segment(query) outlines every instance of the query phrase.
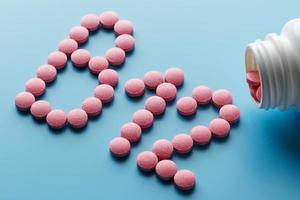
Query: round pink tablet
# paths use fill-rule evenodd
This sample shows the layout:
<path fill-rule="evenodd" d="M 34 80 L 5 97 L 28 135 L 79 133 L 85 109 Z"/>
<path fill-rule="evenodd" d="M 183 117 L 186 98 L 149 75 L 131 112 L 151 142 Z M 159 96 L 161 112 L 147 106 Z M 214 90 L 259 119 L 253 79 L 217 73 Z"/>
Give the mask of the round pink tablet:
<path fill-rule="evenodd" d="M 192 128 L 191 132 L 191 136 L 193 140 L 196 145 L 205 145 L 209 143 L 211 139 L 212 135 L 211 131 L 207 127 L 200 125 Z"/>
<path fill-rule="evenodd" d="M 65 53 L 58 51 L 57 51 L 50 53 L 48 56 L 48 64 L 52 65 L 53 66 L 58 70 L 63 68 L 66 65 L 67 61 L 67 55 Z"/>
<path fill-rule="evenodd" d="M 224 119 L 230 123 L 235 123 L 239 120 L 240 114 L 240 110 L 237 106 L 228 104 L 229 105 L 226 105 L 222 107 L 221 108 L 219 112 L 220 118 Z"/>
<path fill-rule="evenodd" d="M 101 56 L 96 56 L 91 58 L 88 65 L 90 70 L 93 74 L 97 75 L 102 71 L 108 68 L 109 64 L 106 58 Z"/>
<path fill-rule="evenodd" d="M 212 96 L 212 92 L 211 89 L 206 86 L 199 86 L 195 88 L 194 88 L 192 92 L 192 97 L 197 101 L 198 105 L 204 105 L 208 104 L 211 100 Z"/>
<path fill-rule="evenodd" d="M 26 111 L 30 109 L 31 105 L 35 102 L 35 98 L 33 94 L 29 92 L 20 92 L 20 93 L 16 95 L 15 100 L 15 104 L 19 110 L 24 111 Z"/>
<path fill-rule="evenodd" d="M 129 142 L 133 143 L 138 141 L 140 140 L 142 131 L 140 126 L 138 124 L 131 122 L 127 123 L 125 123 L 121 128 L 121 137 L 122 137 L 126 138 Z"/>
<path fill-rule="evenodd" d="M 70 127 L 77 128 L 82 128 L 87 125 L 88 120 L 88 116 L 86 112 L 84 110 L 80 109 L 74 109 L 70 111 L 67 116 L 67 119 L 68 123 L 72 126 Z"/>
<path fill-rule="evenodd" d="M 134 122 L 140 126 L 140 127 L 145 129 L 151 127 L 153 123 L 154 118 L 153 114 L 149 111 L 144 109 L 141 109 L 137 111 L 133 114 L 133 122 Z"/>
<path fill-rule="evenodd" d="M 144 83 L 148 89 L 152 90 L 156 90 L 157 86 L 164 82 L 164 79 L 161 73 L 157 71 L 151 71 L 147 72 L 144 76 Z"/>
<path fill-rule="evenodd" d="M 156 95 L 162 97 L 164 100 L 168 102 L 174 100 L 176 98 L 177 90 L 175 86 L 173 84 L 169 83 L 163 83 L 159 85 L 156 89 Z"/>
<path fill-rule="evenodd" d="M 106 69 L 102 71 L 101 71 L 98 76 L 99 83 L 102 84 L 107 84 L 112 86 L 113 87 L 117 85 L 118 83 L 118 74 L 115 70 L 111 69 Z"/>
<path fill-rule="evenodd" d="M 58 47 L 59 51 L 60 51 L 64 53 L 69 56 L 70 55 L 76 50 L 77 50 L 78 46 L 77 42 L 75 40 L 68 38 L 63 40 L 58 44 Z"/>
<path fill-rule="evenodd" d="M 103 103 L 108 103 L 112 101 L 114 97 L 114 91 L 113 87 L 107 84 L 100 84 L 102 85 L 98 85 L 94 90 L 94 96 L 98 98 Z"/>
<path fill-rule="evenodd" d="M 114 28 L 114 30 L 117 35 L 128 34 L 132 34 L 133 32 L 133 24 L 128 20 L 119 20 L 119 21 L 115 23 Z"/>
<path fill-rule="evenodd" d="M 259 72 L 257 71 L 248 71 L 246 74 L 246 79 L 248 83 L 248 84 L 256 86 L 260 85 L 260 79 Z"/>
<path fill-rule="evenodd" d="M 57 71 L 55 67 L 51 65 L 47 64 L 40 66 L 37 71 L 37 77 L 41 79 L 46 83 L 49 83 L 55 80 L 56 79 Z"/>
<path fill-rule="evenodd" d="M 256 96 L 257 101 L 260 102 L 261 100 L 261 87 L 260 85 L 257 89 L 255 94 Z"/>
<path fill-rule="evenodd" d="M 71 59 L 74 65 L 79 68 L 82 68 L 87 66 L 89 62 L 91 57 L 89 51 L 88 51 L 85 49 L 78 49 L 71 54 Z"/>
<path fill-rule="evenodd" d="M 105 56 L 109 63 L 114 66 L 120 65 L 124 63 L 125 61 L 125 51 L 122 49 L 117 47 L 113 47 L 113 48 L 108 49 L 106 52 Z"/>
<path fill-rule="evenodd" d="M 209 128 L 213 135 L 214 136 L 218 138 L 223 138 L 229 135 L 230 129 L 230 123 L 225 120 L 220 118 L 216 118 L 211 121 L 209 125 Z"/>
<path fill-rule="evenodd" d="M 127 156 L 130 152 L 131 147 L 130 142 L 125 138 L 121 137 L 117 137 L 113 139 L 112 139 L 109 145 L 110 150 L 113 155 L 117 157 L 123 157 Z"/>
<path fill-rule="evenodd" d="M 184 81 L 184 74 L 182 70 L 178 68 L 170 68 L 166 70 L 165 75 L 165 81 L 171 83 L 177 87 L 182 85 Z"/>
<path fill-rule="evenodd" d="M 197 103 L 195 99 L 191 97 L 183 97 L 179 99 L 176 104 L 176 107 L 179 113 L 184 116 L 190 116 L 196 113 L 197 109 Z"/>
<path fill-rule="evenodd" d="M 39 101 L 34 102 L 31 106 L 30 110 L 32 115 L 33 115 L 34 118 L 39 119 L 45 119 L 45 118 L 50 111 L 51 111 L 51 107 L 49 103 L 48 102 L 43 100 L 39 100 Z"/>
<path fill-rule="evenodd" d="M 102 104 L 101 100 L 97 99 L 99 98 L 93 97 L 89 97 L 85 99 L 82 103 L 82 109 L 86 112 L 88 116 L 92 117 L 96 116 L 100 114 L 102 110 Z"/>
<path fill-rule="evenodd" d="M 127 81 L 126 80 L 125 86 L 125 90 L 128 95 L 132 97 L 139 97 L 143 95 L 145 91 L 145 86 L 143 81 L 139 79 L 131 79 Z"/>
<path fill-rule="evenodd" d="M 64 127 L 66 123 L 67 117 L 64 111 L 57 109 L 58 110 L 53 110 L 50 112 L 48 114 L 46 118 L 47 123 L 51 128 L 56 129 L 60 129 Z"/>
<path fill-rule="evenodd" d="M 227 90 L 223 89 L 219 89 L 221 90 L 217 90 L 213 93 L 212 98 L 212 100 L 214 104 L 217 108 L 221 108 L 223 106 L 228 104 L 232 104 L 232 97 L 231 93 Z"/>
<path fill-rule="evenodd" d="M 196 180 L 195 174 L 192 171 L 184 169 L 177 171 L 177 172 L 174 177 L 174 182 L 178 189 L 185 190 L 189 190 L 193 188 L 195 184 Z"/>
<path fill-rule="evenodd" d="M 115 46 L 122 49 L 126 52 L 128 52 L 132 51 L 135 45 L 135 40 L 131 35 L 127 34 L 123 34 L 123 35 L 118 36 L 115 41 Z"/>
<path fill-rule="evenodd" d="M 160 139 L 153 143 L 152 148 L 152 152 L 155 153 L 159 160 L 170 159 L 173 153 L 173 146 L 171 142 L 165 139 Z"/>
<path fill-rule="evenodd" d="M 41 95 L 45 92 L 46 86 L 45 82 L 42 79 L 38 78 L 33 78 L 29 80 L 28 80 L 25 85 L 26 85 L 26 91 L 32 93 L 35 97 L 36 95 L 36 97 Z"/>
<path fill-rule="evenodd" d="M 156 155 L 152 152 L 150 151 L 146 151 L 139 153 L 136 160 L 139 168 L 144 171 L 150 171 L 154 169 L 158 161 L 158 159 Z"/>
<path fill-rule="evenodd" d="M 104 12 L 99 16 L 100 22 L 103 26 L 104 28 L 108 29 L 112 29 L 114 26 L 118 21 L 119 20 L 118 17 L 117 13 L 113 11 L 106 11 Z"/>
<path fill-rule="evenodd" d="M 162 160 L 158 162 L 155 168 L 156 174 L 163 180 L 171 180 L 173 178 L 177 171 L 176 163 L 171 160 Z"/>
<path fill-rule="evenodd" d="M 90 31 L 94 31 L 98 29 L 100 25 L 99 16 L 95 14 L 87 14 L 82 17 L 80 22 L 81 26 L 82 26 L 86 28 Z"/>
<path fill-rule="evenodd" d="M 156 96 L 152 96 L 148 98 L 145 103 L 145 108 L 151 112 L 152 112 L 152 114 L 156 116 L 159 115 L 160 115 L 165 112 L 166 107 L 166 103 L 164 99 L 162 97 Z"/>
<path fill-rule="evenodd" d="M 180 154 L 184 154 L 188 153 L 192 150 L 193 144 L 193 140 L 190 135 L 184 134 L 179 134 L 175 136 L 172 141 L 173 146 L 176 152 Z"/>
<path fill-rule="evenodd" d="M 88 29 L 82 26 L 76 26 L 72 28 L 71 28 L 70 32 L 69 37 L 74 40 L 79 44 L 83 44 L 84 43 L 88 40 L 89 34 L 89 33 Z"/>

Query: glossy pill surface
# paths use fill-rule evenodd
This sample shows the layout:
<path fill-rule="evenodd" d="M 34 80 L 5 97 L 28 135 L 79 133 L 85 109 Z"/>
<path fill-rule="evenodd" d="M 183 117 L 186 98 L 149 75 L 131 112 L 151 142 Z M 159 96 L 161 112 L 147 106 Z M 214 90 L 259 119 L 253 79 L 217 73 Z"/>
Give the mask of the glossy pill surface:
<path fill-rule="evenodd" d="M 47 101 L 41 100 L 34 102 L 31 106 L 30 110 L 32 115 L 35 119 L 40 119 L 38 120 L 45 119 L 48 114 L 51 110 L 51 106 L 50 105 Z"/>

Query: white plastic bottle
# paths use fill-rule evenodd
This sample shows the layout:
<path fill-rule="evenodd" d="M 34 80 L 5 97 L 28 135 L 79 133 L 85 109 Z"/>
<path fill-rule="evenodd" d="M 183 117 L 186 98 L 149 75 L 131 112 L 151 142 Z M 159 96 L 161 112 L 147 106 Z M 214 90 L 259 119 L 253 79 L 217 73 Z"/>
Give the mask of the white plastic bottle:
<path fill-rule="evenodd" d="M 267 35 L 264 40 L 257 40 L 253 43 L 251 43 L 247 46 L 245 55 L 246 71 L 256 70 L 259 72 L 261 85 L 261 99 L 256 102 L 258 107 L 268 109 L 277 107 L 284 110 L 294 105 L 300 111 L 300 18 L 296 18 L 286 23 L 282 30 L 280 35 L 274 33 Z"/>

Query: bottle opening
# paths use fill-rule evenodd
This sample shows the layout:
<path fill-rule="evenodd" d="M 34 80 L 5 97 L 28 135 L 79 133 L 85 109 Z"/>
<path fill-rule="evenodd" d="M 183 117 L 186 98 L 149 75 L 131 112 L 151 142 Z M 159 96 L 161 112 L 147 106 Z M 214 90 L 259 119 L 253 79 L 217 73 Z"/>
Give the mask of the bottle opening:
<path fill-rule="evenodd" d="M 246 62 L 246 80 L 248 84 L 250 93 L 256 104 L 260 107 L 262 98 L 262 94 L 261 79 L 260 74 L 259 67 L 257 64 L 253 51 L 249 45 L 246 50 L 245 60 Z"/>

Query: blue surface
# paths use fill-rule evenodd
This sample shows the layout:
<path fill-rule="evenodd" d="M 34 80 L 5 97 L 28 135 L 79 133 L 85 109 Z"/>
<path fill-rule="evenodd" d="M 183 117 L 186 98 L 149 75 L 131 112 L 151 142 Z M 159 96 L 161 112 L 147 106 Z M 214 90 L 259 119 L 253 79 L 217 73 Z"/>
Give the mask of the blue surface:
<path fill-rule="evenodd" d="M 0 2 L 1 46 L 0 105 L 0 200 L 7 200 L 47 200 L 86 199 L 90 200 L 107 199 L 117 200 L 122 199 L 203 199 L 207 200 L 220 199 L 299 199 L 300 193 L 300 117 L 293 109 L 286 112 L 258 110 L 251 99 L 244 78 L 244 49 L 246 44 L 271 32 L 279 32 L 284 23 L 291 19 L 299 16 L 299 1 L 287 1 L 283 4 L 270 0 L 261 1 L 257 0 L 248 1 L 230 0 L 221 2 L 216 0 L 208 1 L 191 0 L 187 1 L 174 0 L 170 1 L 70 1 L 53 0 L 49 1 L 27 1 L 12 0 Z M 66 37 L 70 28 L 79 23 L 80 17 L 89 12 L 99 13 L 105 10 L 116 10 L 122 18 L 130 19 L 135 26 L 136 49 L 127 59 L 125 65 L 119 69 L 120 83 L 117 87 L 115 101 L 109 106 L 105 107 L 101 116 L 89 122 L 88 127 L 79 133 L 66 128 L 62 133 L 51 132 L 45 123 L 37 123 L 27 114 L 21 114 L 14 108 L 14 95 L 23 90 L 25 81 L 34 76 L 38 66 L 45 63 L 48 53 L 56 49 L 58 41 Z M 200 109 L 194 118 L 185 120 L 176 113 L 175 104 L 169 105 L 164 116 L 156 120 L 154 127 L 144 134 L 141 142 L 134 147 L 129 158 L 121 162 L 112 158 L 107 147 L 110 140 L 119 134 L 119 129 L 123 123 L 131 120 L 132 113 L 143 106 L 144 100 L 152 93 L 148 93 L 138 101 L 133 101 L 124 95 L 123 84 L 128 78 L 141 77 L 149 70 L 165 71 L 168 67 L 176 65 L 184 69 L 186 77 L 185 85 L 179 90 L 178 97 L 191 94 L 191 89 L 200 84 L 205 84 L 214 89 L 225 88 L 233 92 L 235 104 L 241 108 L 241 122 L 233 127 L 229 138 L 224 141 L 214 141 L 205 149 L 197 148 L 187 157 L 173 157 L 179 168 L 186 168 L 194 171 L 197 176 L 197 187 L 190 193 L 182 193 L 175 189 L 174 185 L 162 183 L 154 174 L 146 176 L 139 172 L 135 164 L 135 157 L 139 152 L 150 149 L 153 142 L 160 138 L 170 139 L 177 133 L 189 131 L 192 126 L 199 124 L 207 125 L 217 114 L 216 110 L 210 107 Z M 70 63 L 65 71 L 60 73 L 55 83 L 50 86 L 42 98 L 48 100 L 54 108 L 62 108 L 66 111 L 79 106 L 84 97 L 91 96 L 98 81 L 87 70 L 77 71 Z M 100 55 L 113 45 L 114 35 L 101 31 L 92 37 L 86 46 L 93 55 Z"/>

